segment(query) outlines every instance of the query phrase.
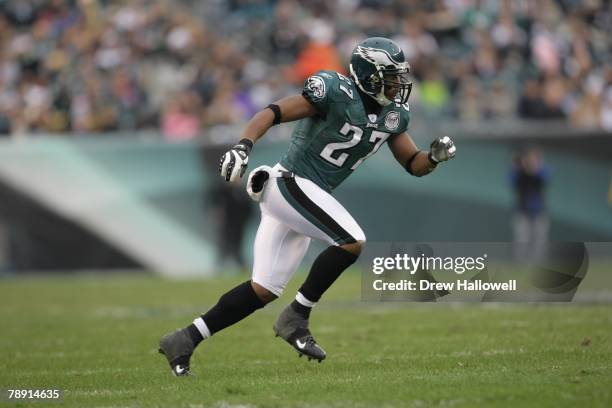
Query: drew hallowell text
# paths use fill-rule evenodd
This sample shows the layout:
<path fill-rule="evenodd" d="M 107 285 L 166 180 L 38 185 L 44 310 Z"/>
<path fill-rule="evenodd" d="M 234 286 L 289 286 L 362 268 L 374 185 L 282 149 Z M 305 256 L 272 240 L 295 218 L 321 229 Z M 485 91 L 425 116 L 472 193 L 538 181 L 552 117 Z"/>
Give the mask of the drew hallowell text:
<path fill-rule="evenodd" d="M 402 280 L 394 282 L 386 282 L 381 279 L 373 280 L 373 289 L 377 291 L 412 291 L 435 290 L 444 290 L 450 292 L 454 290 L 461 291 L 516 291 L 516 280 L 510 280 L 506 282 L 484 282 L 481 280 L 458 280 L 455 282 L 432 282 L 428 280 L 422 279 L 417 282 L 416 281 Z"/>

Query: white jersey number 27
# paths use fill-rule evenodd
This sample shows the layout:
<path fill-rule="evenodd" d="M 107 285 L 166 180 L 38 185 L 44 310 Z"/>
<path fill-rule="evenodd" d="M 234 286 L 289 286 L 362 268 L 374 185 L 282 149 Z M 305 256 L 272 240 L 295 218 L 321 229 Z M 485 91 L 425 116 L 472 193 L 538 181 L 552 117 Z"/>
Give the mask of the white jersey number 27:
<path fill-rule="evenodd" d="M 322 158 L 338 167 L 342 167 L 346 161 L 350 157 L 350 153 L 346 152 L 342 152 L 336 158 L 332 155 L 339 150 L 347 150 L 359 144 L 363 135 L 363 130 L 356 126 L 349 124 L 347 121 L 340 130 L 339 133 L 344 136 L 346 136 L 351 132 L 354 134 L 351 140 L 344 142 L 330 143 L 326 145 L 320 154 Z M 374 130 L 372 133 L 369 142 L 374 143 L 372 151 L 365 156 L 359 159 L 351 168 L 351 170 L 355 170 L 360 164 L 376 152 L 384 142 L 390 135 L 389 133 Z"/>

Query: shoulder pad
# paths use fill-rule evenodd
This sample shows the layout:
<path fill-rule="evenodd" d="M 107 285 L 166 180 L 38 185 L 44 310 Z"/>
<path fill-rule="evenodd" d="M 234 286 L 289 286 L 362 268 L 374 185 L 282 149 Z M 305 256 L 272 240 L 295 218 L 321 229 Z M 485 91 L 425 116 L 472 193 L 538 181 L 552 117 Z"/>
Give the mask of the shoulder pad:
<path fill-rule="evenodd" d="M 320 75 L 326 78 L 329 82 L 330 100 L 337 102 L 349 102 L 354 100 L 357 96 L 356 88 L 353 81 L 347 76 L 335 71 L 320 71 Z"/>

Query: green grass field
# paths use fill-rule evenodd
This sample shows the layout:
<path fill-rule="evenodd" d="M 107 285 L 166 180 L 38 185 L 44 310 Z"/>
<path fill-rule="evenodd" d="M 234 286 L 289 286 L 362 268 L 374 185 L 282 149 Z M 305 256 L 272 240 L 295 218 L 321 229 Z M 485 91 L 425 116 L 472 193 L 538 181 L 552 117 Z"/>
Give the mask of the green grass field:
<path fill-rule="evenodd" d="M 184 325 L 215 302 L 221 293 L 244 278 L 223 278 L 207 281 L 170 281 L 144 276 L 99 276 L 0 280 L 0 354 L 0 388 L 58 388 L 66 391 L 63 401 L 50 404 L 0 401 L 0 406 L 109 407 L 222 407 L 243 406 L 266 407 L 308 407 L 551 406 L 612 406 L 612 305 L 513 305 L 385 303 L 360 303 L 360 280 L 358 274 L 343 275 L 312 315 L 312 330 L 329 355 L 322 365 L 302 359 L 284 342 L 273 336 L 271 327 L 278 312 L 289 302 L 302 278 L 298 276 L 284 297 L 244 321 L 204 342 L 194 356 L 192 367 L 195 377 L 175 378 L 157 348 L 158 339 L 164 333 Z"/>

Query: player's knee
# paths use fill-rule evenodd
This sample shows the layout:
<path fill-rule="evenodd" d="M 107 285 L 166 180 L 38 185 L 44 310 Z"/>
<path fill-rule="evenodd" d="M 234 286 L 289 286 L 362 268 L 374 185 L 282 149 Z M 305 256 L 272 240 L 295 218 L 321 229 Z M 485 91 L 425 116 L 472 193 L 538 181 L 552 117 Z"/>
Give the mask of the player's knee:
<path fill-rule="evenodd" d="M 278 298 L 278 296 L 274 294 L 274 293 L 262 286 L 254 282 L 251 282 L 254 291 L 260 300 L 265 303 L 269 303 Z"/>
<path fill-rule="evenodd" d="M 353 243 L 352 243 L 341 245 L 341 248 L 354 255 L 359 256 L 365 244 L 365 240 L 360 240 Z"/>

